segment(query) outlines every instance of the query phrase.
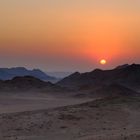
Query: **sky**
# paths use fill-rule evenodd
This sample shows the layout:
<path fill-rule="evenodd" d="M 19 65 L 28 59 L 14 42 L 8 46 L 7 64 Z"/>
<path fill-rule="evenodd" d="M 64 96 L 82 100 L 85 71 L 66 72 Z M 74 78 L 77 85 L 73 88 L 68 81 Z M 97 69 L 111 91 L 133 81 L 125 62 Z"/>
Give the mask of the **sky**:
<path fill-rule="evenodd" d="M 125 63 L 140 63 L 140 0 L 0 0 L 0 67 L 9 67 L 24 66 L 28 68 L 40 68 L 46 71 L 89 71 L 96 68 L 109 69 Z M 107 63 L 106 65 L 102 65 L 98 62 L 102 59 L 106 59 Z"/>

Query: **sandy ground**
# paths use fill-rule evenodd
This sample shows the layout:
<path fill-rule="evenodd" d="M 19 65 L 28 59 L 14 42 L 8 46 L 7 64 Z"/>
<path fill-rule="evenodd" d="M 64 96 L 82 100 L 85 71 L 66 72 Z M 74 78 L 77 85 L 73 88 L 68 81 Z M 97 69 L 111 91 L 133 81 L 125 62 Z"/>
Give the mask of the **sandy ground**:
<path fill-rule="evenodd" d="M 0 140 L 140 140 L 140 98 L 139 97 L 135 98 L 123 98 L 103 99 L 82 104 L 78 105 L 74 105 L 62 107 L 45 109 L 41 110 L 21 112 L 22 113 L 6 113 L 0 115 Z"/>
<path fill-rule="evenodd" d="M 10 113 L 17 112 L 30 111 L 42 109 L 47 109 L 59 107 L 71 105 L 83 103 L 92 100 L 89 98 L 85 99 L 79 98 L 81 99 L 75 98 L 66 97 L 68 96 L 62 97 L 53 96 L 46 94 L 47 95 L 40 93 L 24 93 L 26 94 L 21 93 L 11 94 L 8 93 L 4 93 L 0 95 L 0 114 L 3 113 Z"/>

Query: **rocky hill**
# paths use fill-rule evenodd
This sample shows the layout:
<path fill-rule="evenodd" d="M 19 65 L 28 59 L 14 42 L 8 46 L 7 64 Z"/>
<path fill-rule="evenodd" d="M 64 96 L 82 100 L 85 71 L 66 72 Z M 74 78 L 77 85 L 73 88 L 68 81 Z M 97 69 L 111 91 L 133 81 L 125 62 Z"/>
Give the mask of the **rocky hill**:
<path fill-rule="evenodd" d="M 73 89 L 75 89 L 75 88 L 79 90 L 80 89 L 83 87 L 88 88 L 94 88 L 98 86 L 109 85 L 113 84 L 117 84 L 134 89 L 139 90 L 140 90 L 140 65 L 138 64 L 134 64 L 130 65 L 120 66 L 114 69 L 110 70 L 104 70 L 96 69 L 90 72 L 84 73 L 80 73 L 78 72 L 74 73 L 71 75 L 58 82 L 57 84 L 61 86 L 66 87 Z"/>

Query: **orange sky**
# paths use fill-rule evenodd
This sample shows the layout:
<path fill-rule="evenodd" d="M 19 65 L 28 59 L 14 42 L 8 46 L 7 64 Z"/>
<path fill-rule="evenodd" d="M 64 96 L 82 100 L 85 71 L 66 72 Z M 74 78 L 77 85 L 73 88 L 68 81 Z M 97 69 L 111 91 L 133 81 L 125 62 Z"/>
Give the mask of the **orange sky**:
<path fill-rule="evenodd" d="M 90 70 L 96 67 L 106 68 L 110 68 L 123 63 L 139 63 L 140 57 L 140 1 L 138 0 L 74 0 L 26 0 L 22 1 L 16 0 L 8 1 L 10 0 L 4 0 L 0 2 L 0 63 L 1 67 L 21 66 L 34 67 L 38 67 L 45 70 L 54 71 L 60 70 L 61 71 L 73 71 L 77 70 L 82 71 Z M 102 67 L 98 63 L 101 58 L 107 59 L 108 63 L 107 65 Z"/>

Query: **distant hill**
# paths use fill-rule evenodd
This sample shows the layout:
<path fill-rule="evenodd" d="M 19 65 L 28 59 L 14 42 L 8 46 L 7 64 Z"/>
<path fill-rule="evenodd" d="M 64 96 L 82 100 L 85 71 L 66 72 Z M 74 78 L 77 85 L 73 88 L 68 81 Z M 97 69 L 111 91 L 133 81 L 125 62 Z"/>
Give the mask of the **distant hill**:
<path fill-rule="evenodd" d="M 117 84 L 130 88 L 135 89 L 140 91 L 140 65 L 138 64 L 133 64 L 131 65 L 126 65 L 120 66 L 114 69 L 110 70 L 104 70 L 96 69 L 90 72 L 85 73 L 81 73 L 77 72 L 63 79 L 57 83 L 57 84 L 61 86 L 66 87 L 73 89 L 77 88 L 78 90 L 84 87 L 85 88 L 89 88 L 87 89 L 94 88 L 100 86 L 108 85 L 113 84 Z"/>
<path fill-rule="evenodd" d="M 32 91 L 46 91 L 50 90 L 52 91 L 56 91 L 61 89 L 60 87 L 56 85 L 51 83 L 52 82 L 46 82 L 34 77 L 30 76 L 26 76 L 22 77 L 15 77 L 11 80 L 4 80 L 6 81 L 0 80 L 0 89 L 1 93 L 2 91 L 6 92 L 4 91 L 9 92 L 9 91 L 12 92 L 17 92 Z"/>
<path fill-rule="evenodd" d="M 0 68 L 0 79 L 3 80 L 9 80 L 17 76 L 32 76 L 40 79 L 46 81 L 51 81 L 56 80 L 56 78 L 52 76 L 47 75 L 47 74 L 42 71 L 38 69 L 29 70 L 23 67 L 16 67 L 14 68 Z"/>

